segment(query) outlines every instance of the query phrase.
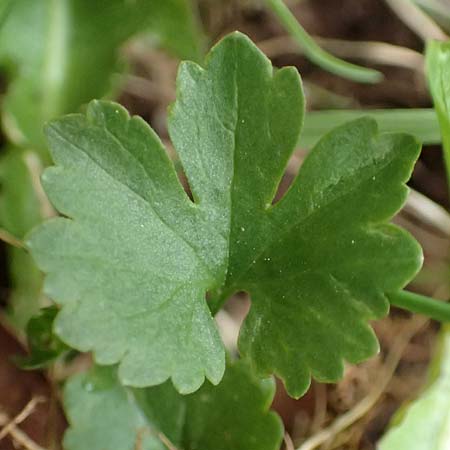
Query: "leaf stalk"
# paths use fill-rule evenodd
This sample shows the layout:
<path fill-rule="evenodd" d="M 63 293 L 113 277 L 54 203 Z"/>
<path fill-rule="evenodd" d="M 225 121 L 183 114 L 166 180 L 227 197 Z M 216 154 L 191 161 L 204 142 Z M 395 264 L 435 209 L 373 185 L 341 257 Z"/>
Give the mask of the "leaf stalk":
<path fill-rule="evenodd" d="M 401 291 L 399 292 L 387 294 L 391 304 L 402 309 L 427 316 L 440 322 L 450 322 L 450 303 L 438 300 L 408 291 Z"/>

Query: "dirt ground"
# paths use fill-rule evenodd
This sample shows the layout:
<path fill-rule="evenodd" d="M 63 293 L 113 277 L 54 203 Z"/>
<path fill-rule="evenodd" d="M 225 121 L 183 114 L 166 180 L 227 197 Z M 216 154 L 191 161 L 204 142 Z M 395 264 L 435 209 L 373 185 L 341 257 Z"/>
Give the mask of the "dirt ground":
<path fill-rule="evenodd" d="M 297 401 L 289 399 L 280 383 L 274 406 L 283 418 L 287 430 L 286 449 L 293 450 L 292 443 L 313 436 L 323 437 L 323 429 L 330 430 L 323 440 L 322 449 L 373 449 L 398 407 L 417 393 L 426 379 L 427 367 L 439 327 L 437 323 L 394 310 L 389 317 L 374 325 L 382 347 L 379 356 L 357 367 L 348 367 L 344 379 L 337 385 L 313 384 L 305 397 Z M 390 65 L 370 64 L 385 73 L 385 81 L 375 85 L 359 85 L 328 74 L 312 64 L 292 48 L 284 32 L 271 15 L 266 13 L 255 1 L 235 1 L 203 0 L 201 12 L 208 33 L 214 41 L 227 32 L 237 29 L 245 32 L 265 50 L 277 66 L 292 65 L 297 66 L 306 83 L 309 109 L 338 107 L 355 108 L 411 108 L 432 106 L 421 68 L 404 67 L 401 62 L 392 61 Z M 315 36 L 350 41 L 382 41 L 422 52 L 424 43 L 399 20 L 381 0 L 302 0 L 292 7 L 305 28 Z M 10 420 L 18 414 L 32 397 L 44 399 L 19 426 L 22 432 L 48 450 L 58 448 L 65 422 L 58 403 L 57 386 L 49 373 L 23 372 L 16 368 L 12 358 L 25 351 L 13 334 L 0 324 L 0 430 L 6 414 Z M 166 141 L 165 113 L 168 103 L 173 100 L 177 62 L 158 50 L 143 51 L 130 44 L 123 52 L 131 63 L 133 75 L 126 78 L 120 100 L 131 112 L 142 115 Z M 429 224 L 424 223 L 416 210 L 405 210 L 396 220 L 414 233 L 424 247 L 426 259 L 424 272 L 412 288 L 426 294 L 444 298 L 449 298 L 448 267 L 449 238 Z M 450 206 L 440 147 L 424 148 L 410 186 L 446 207 Z M 6 302 L 8 295 L 8 279 L 3 250 L 0 256 L 1 268 L 1 299 Z M 285 189 L 295 175 L 304 153 L 300 149 L 291 162 L 284 185 Z M 232 302 L 228 306 L 228 315 L 239 323 L 246 310 Z M 336 419 L 344 417 L 347 422 L 342 430 L 333 428 Z M 15 449 L 10 441 L 3 439 L 0 443 L 0 450 Z M 354 61 L 370 63 L 369 58 L 359 58 Z"/>

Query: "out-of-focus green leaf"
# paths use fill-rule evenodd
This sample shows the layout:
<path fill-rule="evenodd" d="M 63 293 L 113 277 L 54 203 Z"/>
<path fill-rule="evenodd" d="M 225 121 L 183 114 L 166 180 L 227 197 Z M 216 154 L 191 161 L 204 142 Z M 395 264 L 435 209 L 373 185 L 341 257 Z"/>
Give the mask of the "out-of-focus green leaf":
<path fill-rule="evenodd" d="M 450 81 L 450 42 L 430 41 L 427 46 L 426 55 L 426 69 L 430 89 L 441 128 L 442 139 L 448 179 L 450 180 Z"/>
<path fill-rule="evenodd" d="M 9 80 L 8 92 L 3 103 L 3 124 L 8 137 L 17 144 L 39 148 L 45 147 L 42 128 L 46 121 L 63 113 L 76 112 L 83 103 L 103 96 L 111 90 L 111 74 L 118 69 L 118 47 L 134 34 L 152 30 L 159 36 L 162 43 L 183 57 L 198 58 L 199 50 L 199 37 L 191 11 L 186 0 L 14 0 L 0 29 L 0 64 L 7 71 Z"/>
<path fill-rule="evenodd" d="M 187 450 L 279 450 L 283 435 L 281 420 L 269 409 L 273 398 L 275 385 L 272 379 L 262 381 L 255 378 L 244 362 L 239 362 L 228 365 L 223 381 L 219 386 L 205 385 L 197 393 L 187 396 L 180 396 L 169 383 L 152 388 L 131 390 L 120 385 L 113 369 L 104 367 L 97 367 L 87 374 L 76 376 L 66 384 L 64 399 L 65 409 L 71 426 L 66 434 L 64 442 L 66 450 L 133 450 L 137 448 L 144 450 L 165 450 L 169 441 L 174 447 Z"/>
<path fill-rule="evenodd" d="M 150 17 L 150 32 L 158 37 L 162 46 L 181 58 L 196 61 L 200 61 L 203 55 L 203 38 L 195 11 L 192 6 L 194 2 L 191 0 L 150 0 L 154 3 L 153 12 Z"/>
<path fill-rule="evenodd" d="M 26 327 L 26 331 L 29 350 L 29 356 L 16 358 L 16 362 L 22 369 L 31 370 L 42 368 L 48 366 L 69 349 L 53 332 L 53 323 L 58 310 L 54 305 L 41 310 L 38 314 L 30 319 Z"/>
<path fill-rule="evenodd" d="M 17 148 L 8 148 L 0 158 L 0 222 L 2 227 L 15 236 L 22 239 L 28 231 L 42 220 L 42 214 L 32 178 L 31 169 L 31 165 L 39 166 L 39 159 L 35 153 L 23 151 Z M 37 173 L 35 178 L 39 178 L 39 173 Z"/>
<path fill-rule="evenodd" d="M 0 0 L 0 27 L 3 22 L 3 21 L 6 17 L 9 11 L 9 9 L 12 4 L 13 0 Z"/>
<path fill-rule="evenodd" d="M 42 214 L 30 171 L 32 165 L 39 166 L 39 161 L 37 155 L 30 152 L 25 152 L 15 147 L 7 150 L 0 160 L 0 225 L 17 238 L 22 239 L 31 228 L 41 222 Z M 37 313 L 42 305 L 41 289 L 42 283 L 42 275 L 35 265 L 30 255 L 22 249 L 10 247 L 8 253 L 10 263 L 9 270 L 11 289 L 8 312 L 10 321 L 20 329 L 23 329 L 30 318 Z"/>
<path fill-rule="evenodd" d="M 420 397 L 402 412 L 402 420 L 391 429 L 380 442 L 379 450 L 450 450 L 450 330 L 448 326 L 442 336 L 441 349 L 433 366 L 433 381 Z"/>
<path fill-rule="evenodd" d="M 440 144 L 442 139 L 437 115 L 434 109 L 395 109 L 393 110 L 342 110 L 316 111 L 310 112 L 306 115 L 304 129 L 300 138 L 299 146 L 303 148 L 311 148 L 318 142 L 321 137 L 332 129 L 350 121 L 365 117 L 370 117 L 375 119 L 381 132 L 401 132 L 411 134 L 424 144 Z"/>

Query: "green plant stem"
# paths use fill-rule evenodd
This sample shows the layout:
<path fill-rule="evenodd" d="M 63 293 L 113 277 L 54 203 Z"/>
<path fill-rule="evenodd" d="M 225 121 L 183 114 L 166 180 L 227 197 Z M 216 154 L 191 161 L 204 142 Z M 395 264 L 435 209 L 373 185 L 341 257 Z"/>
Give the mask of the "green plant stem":
<path fill-rule="evenodd" d="M 390 294 L 389 293 L 388 297 L 392 305 L 416 313 L 424 315 L 441 322 L 450 322 L 450 303 L 438 300 L 425 296 L 406 291 L 402 291 Z"/>
<path fill-rule="evenodd" d="M 407 291 L 402 291 L 388 294 L 388 297 L 391 304 L 402 309 L 427 316 L 440 322 L 450 322 L 450 303 Z M 228 297 L 228 292 L 215 296 L 208 302 L 210 310 L 213 316 L 222 308 Z"/>
<path fill-rule="evenodd" d="M 362 67 L 342 60 L 328 53 L 321 48 L 305 30 L 282 0 L 265 0 L 268 7 L 277 17 L 283 26 L 301 47 L 308 58 L 313 62 L 332 73 L 351 80 L 363 83 L 376 83 L 382 80 L 383 76 L 381 72 L 375 70 Z"/>
<path fill-rule="evenodd" d="M 431 108 L 425 109 L 397 109 L 387 110 L 383 109 L 373 110 L 334 110 L 310 112 L 306 114 L 304 128 L 298 145 L 303 148 L 312 148 L 319 140 L 322 136 L 336 127 L 342 125 L 347 122 L 366 116 L 374 118 L 377 122 L 381 132 L 401 132 L 411 134 L 424 144 L 429 145 L 440 144 L 442 141 L 441 132 L 438 117 L 435 110 Z"/>

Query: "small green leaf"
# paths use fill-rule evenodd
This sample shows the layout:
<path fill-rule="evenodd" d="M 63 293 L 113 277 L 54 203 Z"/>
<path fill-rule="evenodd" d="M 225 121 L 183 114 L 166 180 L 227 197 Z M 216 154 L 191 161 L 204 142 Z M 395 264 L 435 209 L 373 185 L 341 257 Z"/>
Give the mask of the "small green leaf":
<path fill-rule="evenodd" d="M 450 448 L 450 328 L 442 336 L 442 349 L 436 360 L 437 364 L 436 377 L 432 383 L 415 402 L 409 405 L 403 415 L 402 421 L 394 426 L 382 439 L 379 446 L 379 450 L 397 450 L 401 449 L 416 450 L 446 450 Z"/>
<path fill-rule="evenodd" d="M 97 367 L 89 373 L 75 377 L 66 384 L 64 399 L 65 409 L 71 426 L 64 439 L 65 450 L 133 450 L 137 448 L 145 450 L 167 449 L 162 443 L 168 441 L 177 448 L 187 450 L 278 450 L 283 437 L 281 420 L 273 413 L 268 411 L 273 398 L 275 383 L 270 379 L 261 381 L 254 378 L 245 363 L 237 362 L 228 366 L 222 383 L 217 387 L 207 384 L 194 394 L 184 397 L 179 394 L 167 383 L 157 387 L 131 390 L 120 385 L 112 369 Z"/>
<path fill-rule="evenodd" d="M 442 139 L 448 179 L 450 180 L 450 84 L 448 81 L 450 78 L 450 42 L 431 41 L 427 43 L 426 58 L 426 68 L 429 85 L 438 117 L 441 129 Z"/>
<path fill-rule="evenodd" d="M 34 148 L 46 148 L 42 128 L 45 122 L 62 114 L 78 111 L 80 105 L 109 93 L 111 89 L 111 75 L 119 69 L 118 48 L 134 34 L 150 31 L 159 36 L 162 43 L 183 57 L 198 57 L 200 40 L 191 11 L 186 0 L 136 0 L 131 2 L 127 0 L 14 0 L 10 7 L 0 28 L 0 65 L 7 70 L 10 81 L 8 92 L 3 103 L 3 108 L 5 131 L 12 142 Z"/>
<path fill-rule="evenodd" d="M 159 139 L 139 118 L 129 118 L 121 106 L 93 101 L 85 115 L 72 115 L 55 122 L 47 130 L 56 167 L 47 170 L 42 181 L 52 202 L 65 217 L 47 223 L 30 236 L 28 244 L 41 269 L 48 273 L 45 291 L 63 307 L 56 321 L 56 331 L 65 342 L 82 351 L 93 350 L 97 362 L 104 364 L 120 363 L 119 377 L 124 384 L 136 386 L 156 385 L 170 377 L 181 392 L 192 392 L 201 385 L 205 376 L 216 385 L 224 371 L 224 351 L 204 296 L 209 291 L 211 308 L 215 313 L 231 293 L 244 290 L 251 294 L 252 306 L 240 336 L 240 349 L 262 377 L 275 372 L 284 380 L 291 395 L 300 396 L 308 387 L 311 375 L 322 381 L 336 381 L 343 373 L 343 360 L 356 363 L 374 354 L 379 346 L 368 322 L 387 313 L 389 303 L 384 293 L 399 290 L 417 273 L 422 261 L 421 249 L 408 233 L 387 223 L 406 201 L 408 179 L 421 148 L 413 138 L 402 134 L 379 134 L 374 121 L 362 119 L 340 127 L 324 137 L 309 155 L 292 187 L 281 201 L 272 206 L 276 190 L 300 135 L 304 102 L 299 75 L 292 67 L 274 72 L 269 62 L 247 37 L 236 33 L 227 37 L 210 52 L 205 69 L 193 63 L 182 64 L 178 79 L 178 98 L 170 113 L 169 130 L 195 199 L 189 200 Z"/>
<path fill-rule="evenodd" d="M 53 333 L 53 323 L 58 311 L 59 310 L 54 306 L 44 308 L 35 316 L 31 318 L 27 325 L 26 329 L 28 344 L 30 355 L 25 357 L 16 358 L 19 367 L 25 370 L 31 370 L 43 368 L 54 362 L 58 358 L 70 349 Z"/>
<path fill-rule="evenodd" d="M 134 399 L 133 394 L 118 383 L 114 372 L 108 368 L 99 367 L 86 374 L 76 376 L 66 384 L 64 395 L 64 407 L 69 422 L 71 426 L 64 436 L 64 449 L 69 450 L 135 450 L 136 448 L 144 450 L 167 450 L 158 437 L 158 431 L 155 425 L 149 421 Z M 154 404 L 150 403 L 146 407 L 151 409 L 160 407 L 164 408 L 167 400 L 172 405 L 170 394 L 174 392 L 169 386 L 163 385 L 155 388 Z M 177 401 L 172 411 L 173 418 L 179 417 L 181 412 Z M 169 396 L 164 395 L 164 391 L 168 391 Z"/>

